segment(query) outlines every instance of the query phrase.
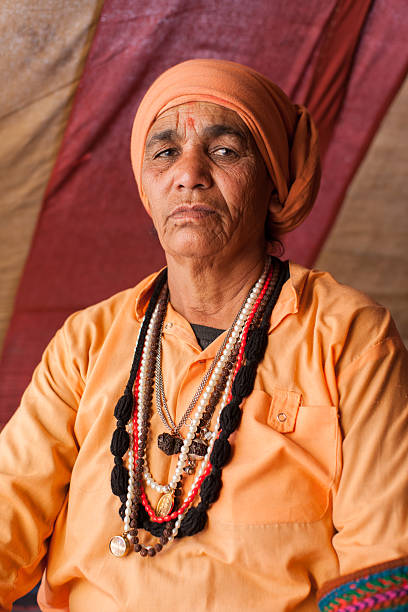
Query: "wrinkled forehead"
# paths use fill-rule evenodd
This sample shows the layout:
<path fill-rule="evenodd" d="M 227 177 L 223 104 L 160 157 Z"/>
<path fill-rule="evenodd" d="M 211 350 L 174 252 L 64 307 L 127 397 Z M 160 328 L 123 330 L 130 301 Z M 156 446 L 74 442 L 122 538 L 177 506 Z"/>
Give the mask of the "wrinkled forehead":
<path fill-rule="evenodd" d="M 150 127 L 145 142 L 145 151 L 157 138 L 174 137 L 182 138 L 192 132 L 200 136 L 209 138 L 227 135 L 240 139 L 245 145 L 252 145 L 256 148 L 255 142 L 249 129 L 238 113 L 224 106 L 210 102 L 198 101 L 192 101 L 167 108 L 158 115 Z"/>

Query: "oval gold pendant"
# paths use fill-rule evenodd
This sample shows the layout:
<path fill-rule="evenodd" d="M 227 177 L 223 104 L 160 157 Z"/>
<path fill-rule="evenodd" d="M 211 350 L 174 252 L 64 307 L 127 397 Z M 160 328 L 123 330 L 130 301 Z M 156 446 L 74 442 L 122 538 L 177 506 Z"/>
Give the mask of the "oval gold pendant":
<path fill-rule="evenodd" d="M 174 501 L 173 493 L 164 493 L 160 498 L 156 506 L 156 515 L 160 517 L 164 517 L 170 513 L 173 507 Z"/>
<path fill-rule="evenodd" d="M 109 543 L 109 549 L 111 553 L 116 557 L 122 557 L 127 555 L 130 550 L 130 543 L 128 539 L 125 535 L 120 536 L 116 536 L 112 537 Z"/>

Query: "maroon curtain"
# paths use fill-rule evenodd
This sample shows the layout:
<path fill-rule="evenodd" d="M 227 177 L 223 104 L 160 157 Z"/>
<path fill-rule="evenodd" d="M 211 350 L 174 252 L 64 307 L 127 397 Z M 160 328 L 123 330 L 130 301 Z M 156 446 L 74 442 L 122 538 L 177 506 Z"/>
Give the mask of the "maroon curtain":
<path fill-rule="evenodd" d="M 216 57 L 240 62 L 252 66 L 276 82 L 297 102 L 307 103 L 319 126 L 325 159 L 322 187 L 315 209 L 305 224 L 285 239 L 286 255 L 302 263 L 311 264 L 330 229 L 347 187 L 363 156 L 383 115 L 401 83 L 407 69 L 406 43 L 402 26 L 405 1 L 399 0 L 313 0 L 309 2 L 257 0 L 246 2 L 239 0 L 156 0 L 148 5 L 140 0 L 106 0 L 57 161 L 49 184 L 28 260 L 22 278 L 0 368 L 1 422 L 5 422 L 14 410 L 44 347 L 57 328 L 70 313 L 134 284 L 163 263 L 163 256 L 149 219 L 139 201 L 129 161 L 129 139 L 133 116 L 143 94 L 154 78 L 171 65 L 193 57 Z"/>

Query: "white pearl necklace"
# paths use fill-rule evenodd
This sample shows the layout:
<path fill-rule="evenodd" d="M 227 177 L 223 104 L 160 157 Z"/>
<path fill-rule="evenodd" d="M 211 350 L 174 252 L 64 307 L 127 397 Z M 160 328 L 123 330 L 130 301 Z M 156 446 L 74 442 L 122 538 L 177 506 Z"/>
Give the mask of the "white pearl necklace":
<path fill-rule="evenodd" d="M 175 490 L 179 481 L 181 480 L 183 469 L 187 462 L 188 458 L 189 450 L 194 439 L 203 414 L 208 405 L 208 401 L 223 371 L 223 365 L 229 358 L 236 342 L 241 336 L 248 316 L 252 309 L 263 287 L 269 265 L 265 265 L 262 275 L 255 284 L 251 291 L 241 312 L 234 326 L 229 335 L 229 338 L 221 355 L 206 386 L 201 395 L 196 412 L 191 420 L 190 426 L 184 442 L 181 448 L 175 470 L 169 484 L 161 484 L 155 481 L 149 470 L 147 458 L 145 453 L 144 460 L 144 468 L 143 477 L 147 485 L 151 488 L 161 493 L 167 493 Z M 149 334 L 150 324 L 149 326 L 142 355 L 142 362 L 140 379 L 142 379 L 142 368 L 145 373 L 145 367 L 146 355 L 150 353 L 151 349 L 150 343 L 151 339 L 151 333 Z M 138 408 L 138 429 L 140 433 L 143 422 L 142 420 L 143 394 L 140 398 L 140 387 L 139 385 Z M 157 317 L 156 308 L 150 322 L 152 330 L 154 324 L 153 317 Z"/>
<path fill-rule="evenodd" d="M 133 441 L 133 425 L 131 420 L 129 429 L 130 441 L 130 447 L 128 456 L 129 478 L 128 491 L 125 509 L 124 524 L 124 530 L 126 534 L 130 529 L 131 505 L 134 492 L 134 464 Z M 194 489 L 202 476 L 208 465 L 213 447 L 218 435 L 219 427 L 219 415 L 218 417 L 215 426 L 208 444 L 206 455 L 204 456 L 199 469 L 190 488 L 183 501 L 184 504 L 190 497 Z M 222 396 L 220 411 L 223 409 L 227 402 L 233 373 L 231 372 Z M 172 541 L 176 536 L 183 518 L 188 510 L 188 507 L 185 512 L 177 518 L 174 528 L 172 529 L 172 533 L 168 541 Z M 194 499 L 191 499 L 191 506 Z"/>
<path fill-rule="evenodd" d="M 211 438 L 209 442 L 207 451 L 204 457 L 199 469 L 187 495 L 184 497 L 183 504 L 188 500 L 190 496 L 208 465 L 214 444 L 218 436 L 219 426 L 219 415 L 218 417 Z M 185 512 L 177 518 L 174 528 L 172 529 L 172 533 L 169 537 L 169 542 L 171 542 L 177 535 L 181 522 L 189 508 L 187 508 Z M 223 409 L 227 402 L 231 382 L 233 373 L 231 373 L 226 385 L 226 387 L 222 397 L 221 406 L 221 410 Z M 192 506 L 193 500 L 192 499 L 191 504 Z"/>
<path fill-rule="evenodd" d="M 150 487 L 162 493 L 166 493 L 174 490 L 181 478 L 183 468 L 187 460 L 188 452 L 194 438 L 209 398 L 222 372 L 222 365 L 229 357 L 237 339 L 241 337 L 247 318 L 260 294 L 265 281 L 268 265 L 266 264 L 261 276 L 255 284 L 239 316 L 216 366 L 200 398 L 196 412 L 191 421 L 188 433 L 182 446 L 175 471 L 171 480 L 167 485 L 157 483 L 150 474 L 145 454 L 144 461 L 145 469 L 143 475 L 146 482 Z M 140 369 L 137 409 L 138 447 L 142 444 L 143 409 L 146 381 L 146 367 L 147 357 L 152 347 L 152 334 L 159 311 L 157 305 L 149 323 L 142 354 Z M 130 440 L 128 455 L 129 476 L 124 518 L 124 533 L 129 534 L 132 502 L 135 490 L 134 443 L 133 420 L 130 419 L 128 429 Z M 208 448 L 188 493 L 185 497 L 183 504 L 187 501 L 208 465 L 213 446 L 218 435 L 219 425 L 219 415 L 208 443 Z M 220 414 L 227 401 L 233 372 L 232 370 L 223 393 L 220 408 Z M 179 515 L 169 538 L 170 542 L 176 537 L 182 521 L 188 509 L 184 513 Z M 134 539 L 128 535 L 129 540 Z"/>

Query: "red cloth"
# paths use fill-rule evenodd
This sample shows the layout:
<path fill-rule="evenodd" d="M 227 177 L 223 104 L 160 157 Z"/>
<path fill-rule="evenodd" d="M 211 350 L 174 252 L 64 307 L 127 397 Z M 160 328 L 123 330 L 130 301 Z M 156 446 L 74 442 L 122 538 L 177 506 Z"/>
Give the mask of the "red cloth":
<path fill-rule="evenodd" d="M 155 77 L 175 63 L 194 57 L 217 57 L 243 63 L 256 69 L 278 84 L 298 103 L 309 100 L 309 108 L 320 124 L 322 143 L 329 143 L 323 169 L 322 187 L 314 210 L 304 224 L 287 237 L 287 255 L 302 263 L 312 263 L 335 217 L 345 191 L 407 69 L 406 38 L 401 24 L 405 18 L 405 2 L 401 0 L 321 0 L 313 3 L 227 0 L 199 0 L 189 3 L 184 0 L 160 0 L 147 4 L 139 0 L 106 0 L 77 94 L 70 120 L 50 182 L 28 260 L 21 282 L 11 323 L 5 344 L 0 372 L 1 421 L 5 422 L 14 410 L 46 343 L 68 314 L 133 284 L 163 263 L 161 250 L 151 231 L 151 223 L 139 200 L 130 164 L 129 145 L 132 119 L 141 97 Z"/>

